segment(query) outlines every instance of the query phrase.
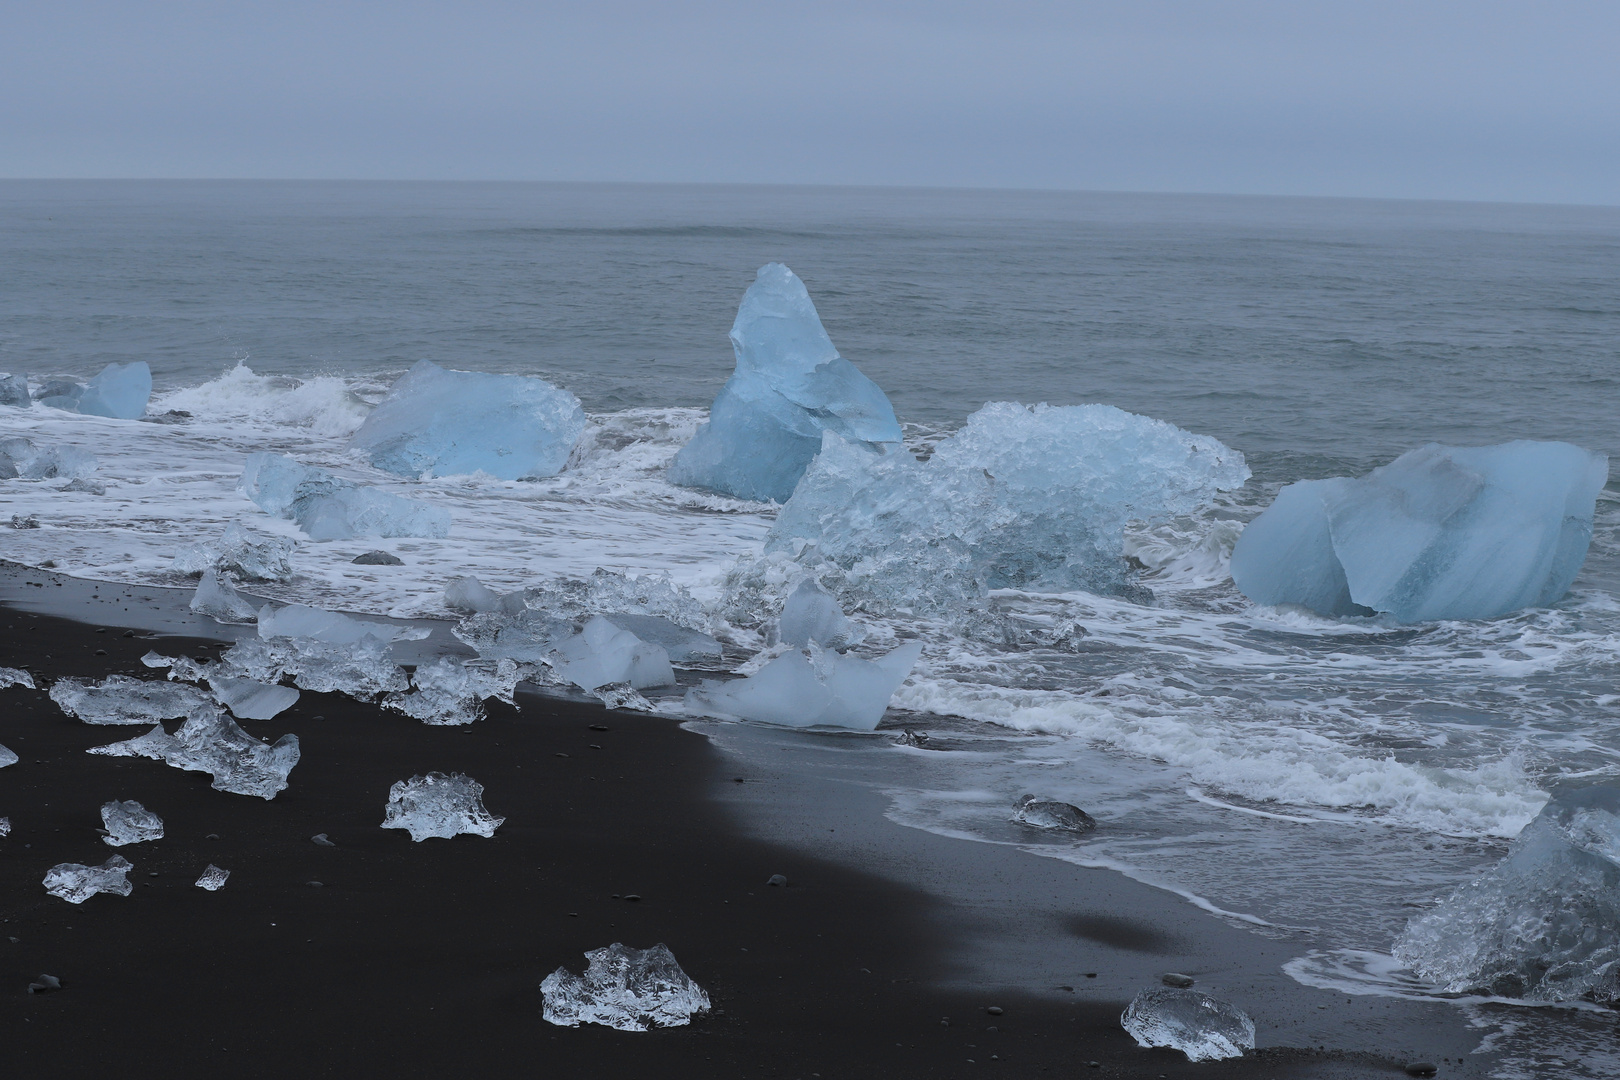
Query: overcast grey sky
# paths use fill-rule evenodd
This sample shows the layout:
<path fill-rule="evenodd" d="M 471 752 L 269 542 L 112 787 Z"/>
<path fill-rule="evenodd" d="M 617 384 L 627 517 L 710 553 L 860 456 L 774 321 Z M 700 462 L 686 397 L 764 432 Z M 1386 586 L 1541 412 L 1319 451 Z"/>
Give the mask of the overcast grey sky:
<path fill-rule="evenodd" d="M 689 181 L 966 186 L 1387 196 L 1620 204 L 1620 2 L 1158 0 L 937 2 L 595 0 L 591 4 L 310 0 L 0 0 L 0 177 L 282 177 Z"/>

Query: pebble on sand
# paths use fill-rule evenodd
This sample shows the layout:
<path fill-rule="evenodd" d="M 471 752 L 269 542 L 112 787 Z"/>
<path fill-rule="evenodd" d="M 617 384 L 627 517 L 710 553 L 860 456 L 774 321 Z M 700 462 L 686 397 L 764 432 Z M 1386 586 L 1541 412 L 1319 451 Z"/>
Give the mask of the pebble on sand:
<path fill-rule="evenodd" d="M 1185 989 L 1194 986 L 1195 980 L 1191 977 L 1182 973 L 1171 972 L 1161 975 L 1161 982 L 1166 986 Z"/>
<path fill-rule="evenodd" d="M 788 880 L 783 874 L 773 874 L 766 882 L 767 886 L 776 887 L 788 887 Z"/>

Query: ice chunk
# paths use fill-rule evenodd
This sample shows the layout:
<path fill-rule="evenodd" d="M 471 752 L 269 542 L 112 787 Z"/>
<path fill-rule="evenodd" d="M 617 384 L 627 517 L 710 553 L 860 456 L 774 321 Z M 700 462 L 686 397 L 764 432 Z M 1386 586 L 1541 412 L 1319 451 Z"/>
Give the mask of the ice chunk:
<path fill-rule="evenodd" d="M 243 719 L 270 720 L 296 703 L 300 696 L 299 690 L 277 684 L 242 678 L 234 678 L 213 674 L 208 677 L 209 685 L 218 699 L 237 717 Z"/>
<path fill-rule="evenodd" d="M 79 400 L 85 392 L 85 386 L 73 379 L 52 378 L 45 381 L 39 389 L 32 393 L 33 400 L 44 406 L 70 411 L 76 411 Z"/>
<path fill-rule="evenodd" d="M 1230 564 L 1234 582 L 1254 603 L 1299 604 L 1330 616 L 1387 612 L 1401 622 L 1491 618 L 1520 608 L 1550 605 L 1565 594 L 1581 569 L 1591 539 L 1596 496 L 1608 480 L 1608 457 L 1562 442 L 1517 441 L 1488 447 L 1455 448 L 1429 443 L 1362 477 L 1306 481 L 1284 488 L 1270 508 L 1249 524 L 1237 541 Z"/>
<path fill-rule="evenodd" d="M 710 662 L 720 660 L 723 655 L 723 647 L 719 641 L 707 634 L 687 628 L 661 616 L 611 612 L 604 616 L 612 625 L 631 633 L 644 642 L 663 648 L 671 663 Z"/>
<path fill-rule="evenodd" d="M 1392 951 L 1399 961 L 1449 992 L 1480 992 L 1510 997 L 1557 1001 L 1587 997 L 1610 1003 L 1620 1001 L 1620 786 L 1604 785 L 1559 793 L 1521 833 L 1502 862 L 1457 889 L 1433 909 L 1411 920 Z"/>
<path fill-rule="evenodd" d="M 1060 801 L 1039 799 L 1031 793 L 1022 796 L 1015 808 L 1012 821 L 1040 828 L 1084 832 L 1092 830 L 1096 827 L 1096 821 L 1078 807 Z"/>
<path fill-rule="evenodd" d="M 200 705 L 213 705 L 209 695 L 198 688 L 184 684 L 139 680 L 114 673 L 98 683 L 80 678 L 62 678 L 50 688 L 49 696 L 66 713 L 87 723 L 104 725 L 143 724 L 185 716 Z"/>
<path fill-rule="evenodd" d="M 619 628 L 607 619 L 598 616 L 588 621 L 581 632 L 555 643 L 545 660 L 561 677 L 587 691 L 612 683 L 626 683 L 636 689 L 674 684 L 675 679 L 668 655 L 662 648 L 643 642 L 631 632 Z"/>
<path fill-rule="evenodd" d="M 813 643 L 828 648 L 843 649 L 858 642 L 862 636 L 829 593 L 813 578 L 805 578 L 788 596 L 778 623 L 777 637 L 782 643 L 801 648 Z"/>
<path fill-rule="evenodd" d="M 290 557 L 297 545 L 291 540 L 274 536 L 253 542 L 239 525 L 230 524 L 219 539 L 184 548 L 174 557 L 170 569 L 182 573 L 196 575 L 211 569 L 233 572 L 250 581 L 284 581 L 291 577 Z"/>
<path fill-rule="evenodd" d="M 252 622 L 257 618 L 257 612 L 253 604 L 238 594 L 228 574 L 223 574 L 210 567 L 204 571 L 196 592 L 188 605 L 191 610 L 208 616 L 220 622 Z"/>
<path fill-rule="evenodd" d="M 106 831 L 102 841 L 111 846 L 121 846 L 158 839 L 164 836 L 163 822 L 159 816 L 148 810 L 136 800 L 109 801 L 101 807 L 101 815 Z"/>
<path fill-rule="evenodd" d="M 809 654 L 795 649 L 772 660 L 751 677 L 728 681 L 708 680 L 687 693 L 686 706 L 694 711 L 795 727 L 833 727 L 869 731 L 876 729 L 890 700 L 922 653 L 921 643 L 904 644 L 883 657 L 870 661 L 811 646 Z"/>
<path fill-rule="evenodd" d="M 64 492 L 81 492 L 99 496 L 106 494 L 106 485 L 98 480 L 84 478 L 77 478 L 58 489 Z"/>
<path fill-rule="evenodd" d="M 607 683 L 590 692 L 609 709 L 640 711 L 649 712 L 654 710 L 651 702 L 628 683 Z"/>
<path fill-rule="evenodd" d="M 1143 1047 L 1162 1047 L 1183 1051 L 1190 1061 L 1217 1060 L 1242 1056 L 1244 1052 L 1255 1048 L 1255 1025 L 1251 1018 L 1231 1005 L 1194 990 L 1169 988 L 1154 988 L 1139 992 L 1121 1016 L 1122 1027 Z"/>
<path fill-rule="evenodd" d="M 195 682 L 205 678 L 215 665 L 206 661 L 200 662 L 187 657 L 166 657 L 151 650 L 141 657 L 141 663 L 150 668 L 169 668 L 168 679 Z"/>
<path fill-rule="evenodd" d="M 710 418 L 678 453 L 669 471 L 670 482 L 750 499 L 785 501 L 820 449 L 824 430 L 869 444 L 898 444 L 902 437 L 892 407 L 882 390 L 836 351 L 802 282 L 782 263 L 763 265 L 741 302 L 730 336 L 736 360 L 735 371 L 711 406 Z"/>
<path fill-rule="evenodd" d="M 368 451 L 374 467 L 408 477 L 441 476 L 482 472 L 499 479 L 512 480 L 551 477 L 561 471 L 586 425 L 584 410 L 576 396 L 535 377 L 446 370 L 422 359 L 394 384 L 387 397 L 373 409 L 351 440 L 351 446 Z"/>
<path fill-rule="evenodd" d="M 174 736 L 165 734 L 161 725 L 135 739 L 90 749 L 88 753 L 112 756 L 138 756 L 161 760 L 178 769 L 210 773 L 215 790 L 270 799 L 287 787 L 287 777 L 300 758 L 298 736 L 288 733 L 271 745 L 249 735 L 212 703 L 193 711 Z"/>
<path fill-rule="evenodd" d="M 682 970 L 666 945 L 660 943 L 642 951 L 617 943 L 585 953 L 589 965 L 582 977 L 561 966 L 542 981 L 543 1019 L 556 1025 L 574 1027 L 587 1022 L 625 1031 L 645 1031 L 654 1026 L 667 1027 L 688 1025 L 693 1017 L 710 1009 L 709 996 Z"/>
<path fill-rule="evenodd" d="M 283 455 L 261 452 L 249 455 L 241 482 L 241 490 L 267 513 L 295 521 L 314 540 L 350 539 L 358 537 L 414 537 L 443 538 L 449 535 L 450 517 L 444 509 L 356 484 L 319 469 L 304 466 Z"/>
<path fill-rule="evenodd" d="M 80 448 L 68 445 L 40 447 L 26 437 L 0 438 L 0 479 L 15 477 L 27 479 L 78 478 L 91 476 L 98 464 L 94 455 Z"/>
<path fill-rule="evenodd" d="M 9 818 L 4 817 L 0 817 L 0 837 L 8 836 L 11 832 L 12 828 Z"/>
<path fill-rule="evenodd" d="M 581 622 L 595 615 L 613 616 L 623 614 L 661 617 L 684 627 L 701 630 L 708 624 L 708 618 L 701 604 L 685 589 L 661 574 L 645 574 L 637 577 L 599 568 L 587 579 L 564 579 L 525 591 L 527 605 L 555 617 Z"/>
<path fill-rule="evenodd" d="M 472 666 L 454 657 L 440 657 L 416 668 L 412 676 L 413 693 L 387 695 L 383 702 L 385 706 L 432 725 L 465 725 L 484 717 L 483 699 L 497 698 L 510 704 L 521 674 L 518 665 L 510 659 L 503 659 L 491 670 L 481 666 Z"/>
<path fill-rule="evenodd" d="M 125 877 L 134 865 L 120 855 L 114 855 L 98 866 L 69 863 L 58 864 L 49 870 L 42 881 L 48 893 L 74 904 L 79 904 L 98 893 L 127 896 L 132 892 L 132 886 Z"/>
<path fill-rule="evenodd" d="M 366 637 L 385 643 L 397 640 L 420 640 L 430 633 L 426 628 L 356 619 L 339 613 L 293 603 L 276 610 L 267 605 L 258 613 L 258 630 L 260 638 L 307 638 L 331 644 L 353 644 Z"/>
<path fill-rule="evenodd" d="M 174 738 L 166 732 L 162 724 L 154 724 L 146 734 L 132 739 L 90 748 L 85 752 L 94 755 L 120 757 L 141 757 L 162 761 L 176 745 Z"/>
<path fill-rule="evenodd" d="M 516 614 L 495 611 L 476 614 L 461 621 L 451 630 L 454 636 L 477 651 L 481 657 L 491 660 L 505 658 L 524 663 L 538 663 L 548 656 L 555 642 L 566 639 L 573 631 L 573 623 L 540 611 L 526 609 Z"/>
<path fill-rule="evenodd" d="M 380 693 L 403 691 L 410 685 L 404 669 L 388 657 L 389 645 L 368 634 L 349 644 L 335 644 L 308 637 L 242 639 L 221 655 L 219 665 L 221 674 L 275 684 L 285 675 L 293 675 L 297 687 L 315 692 L 341 692 L 361 700 L 370 700 Z"/>
<path fill-rule="evenodd" d="M 196 881 L 195 886 L 211 892 L 216 891 L 225 885 L 227 880 L 230 875 L 230 871 L 222 869 L 210 863 Z"/>
<path fill-rule="evenodd" d="M 0 405 L 25 408 L 30 407 L 32 403 L 25 376 L 21 374 L 8 374 L 0 377 Z"/>
<path fill-rule="evenodd" d="M 490 815 L 482 803 L 483 786 L 465 775 L 431 772 L 392 785 L 382 828 L 406 829 L 416 843 L 431 837 L 450 838 L 463 833 L 491 837 L 505 819 Z"/>
<path fill-rule="evenodd" d="M 16 763 L 20 760 L 19 756 L 13 751 L 3 745 L 0 745 L 0 769 Z"/>
<path fill-rule="evenodd" d="M 502 595 L 482 585 L 475 577 L 465 576 L 453 579 L 446 587 L 444 593 L 445 606 L 452 610 L 470 614 L 500 610 L 502 603 Z"/>
<path fill-rule="evenodd" d="M 137 419 L 144 415 L 152 388 L 152 380 L 149 367 L 143 360 L 127 364 L 111 363 L 91 380 L 78 400 L 78 411 L 84 414 L 124 419 Z"/>
<path fill-rule="evenodd" d="M 6 667 L 0 667 L 0 689 L 16 686 L 21 686 L 30 689 L 37 689 L 36 685 L 30 673 L 22 669 Z"/>

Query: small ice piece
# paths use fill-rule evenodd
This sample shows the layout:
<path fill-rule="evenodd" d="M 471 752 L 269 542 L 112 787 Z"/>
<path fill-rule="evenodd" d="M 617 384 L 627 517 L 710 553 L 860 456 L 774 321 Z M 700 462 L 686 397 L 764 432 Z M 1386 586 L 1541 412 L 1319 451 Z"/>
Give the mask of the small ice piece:
<path fill-rule="evenodd" d="M 65 713 L 87 723 L 104 725 L 143 724 L 186 716 L 201 704 L 213 705 L 210 696 L 200 689 L 183 683 L 145 681 L 114 674 L 97 683 L 81 678 L 62 678 L 52 685 L 48 695 Z"/>
<path fill-rule="evenodd" d="M 299 689 L 250 679 L 211 675 L 207 679 L 215 695 L 238 719 L 270 720 L 296 703 L 300 696 Z"/>
<path fill-rule="evenodd" d="M 9 818 L 4 817 L 0 817 L 0 837 L 8 836 L 11 832 L 12 828 Z"/>
<path fill-rule="evenodd" d="M 858 642 L 862 636 L 829 593 L 813 578 L 805 578 L 788 596 L 778 623 L 777 637 L 782 643 L 801 648 L 814 643 L 826 648 L 844 649 Z"/>
<path fill-rule="evenodd" d="M 123 419 L 139 419 L 145 412 L 152 388 L 152 379 L 149 367 L 143 360 L 125 364 L 113 363 L 108 365 L 91 380 L 78 400 L 78 411 L 83 414 Z"/>
<path fill-rule="evenodd" d="M 1065 802 L 1040 799 L 1030 793 L 1021 797 L 1014 810 L 1012 821 L 1039 828 L 1086 832 L 1096 828 L 1096 821 L 1081 809 Z"/>
<path fill-rule="evenodd" d="M 383 705 L 431 725 L 447 726 L 468 724 L 484 718 L 483 699 L 494 697 L 510 704 L 521 674 L 518 665 L 510 659 L 500 660 L 492 671 L 483 666 L 472 666 L 455 657 L 440 657 L 417 667 L 411 678 L 413 693 L 385 695 Z"/>
<path fill-rule="evenodd" d="M 625 683 L 638 690 L 646 688 L 673 684 L 675 679 L 668 655 L 662 648 L 642 641 L 633 633 L 619 628 L 606 618 L 598 616 L 588 621 L 581 632 L 556 643 L 546 660 L 559 676 L 587 691 L 612 683 Z"/>
<path fill-rule="evenodd" d="M 628 683 L 609 683 L 591 691 L 607 708 L 612 709 L 649 712 L 653 710 L 651 702 Z"/>
<path fill-rule="evenodd" d="M 689 1025 L 693 1016 L 710 1010 L 709 996 L 679 966 L 668 947 L 662 942 L 642 951 L 617 943 L 585 953 L 589 965 L 582 977 L 561 966 L 542 981 L 543 1018 L 554 1025 L 576 1027 L 582 1023 L 597 1024 L 624 1031 L 645 1031 L 655 1026 L 668 1027 Z"/>
<path fill-rule="evenodd" d="M 0 376 L 0 405 L 24 408 L 30 407 L 32 403 L 25 375 L 17 373 Z"/>
<path fill-rule="evenodd" d="M 166 735 L 161 725 L 154 726 L 147 734 L 132 740 L 89 749 L 88 753 L 110 756 L 134 756 L 154 758 L 182 770 L 205 772 L 213 776 L 212 788 L 229 793 L 257 796 L 269 800 L 287 787 L 287 776 L 300 759 L 298 736 L 288 733 L 271 745 L 248 734 L 219 708 L 211 703 L 194 711 L 174 735 Z"/>
<path fill-rule="evenodd" d="M 106 485 L 99 481 L 82 477 L 73 480 L 59 489 L 64 492 L 80 492 L 100 496 L 106 494 Z"/>
<path fill-rule="evenodd" d="M 283 455 L 260 451 L 248 457 L 240 484 L 242 492 L 269 514 L 295 521 L 312 540 L 407 537 L 442 538 L 449 536 L 451 520 L 447 510 L 344 480 L 324 470 L 305 466 Z"/>
<path fill-rule="evenodd" d="M 148 810 L 136 800 L 110 801 L 101 807 L 101 815 L 106 831 L 102 841 L 111 846 L 122 846 L 162 838 L 164 834 L 163 822 L 159 816 Z"/>
<path fill-rule="evenodd" d="M 431 837 L 450 838 L 463 833 L 491 838 L 505 819 L 490 815 L 482 803 L 483 786 L 466 775 L 431 772 L 392 785 L 382 828 L 406 829 L 415 843 Z"/>
<path fill-rule="evenodd" d="M 291 577 L 290 557 L 296 547 L 295 541 L 279 537 L 269 537 L 259 541 L 251 540 L 239 525 L 230 524 L 218 539 L 183 548 L 173 559 L 170 570 L 191 575 L 203 574 L 208 569 L 232 572 L 249 581 L 284 581 Z"/>
<path fill-rule="evenodd" d="M 1152 987 L 1137 994 L 1121 1016 L 1122 1027 L 1144 1048 L 1162 1047 L 1183 1051 L 1191 1062 L 1242 1057 L 1244 1052 L 1255 1048 L 1255 1025 L 1251 1018 L 1231 1005 L 1194 990 Z"/>
<path fill-rule="evenodd" d="M 154 724 L 146 734 L 132 739 L 90 748 L 86 752 L 93 755 L 123 757 L 143 757 L 161 761 L 177 745 L 174 736 L 169 735 L 161 724 Z"/>
<path fill-rule="evenodd" d="M 304 605 L 291 604 L 277 610 L 266 604 L 258 613 L 258 629 L 260 638 L 306 638 L 337 645 L 354 644 L 366 636 L 385 643 L 400 640 L 421 640 L 431 632 L 423 627 L 368 621 Z"/>
<path fill-rule="evenodd" d="M 379 469 L 411 478 L 481 473 L 500 479 L 514 480 L 550 477 L 561 471 L 587 423 L 577 397 L 536 377 L 447 370 L 422 359 L 400 378 L 357 430 L 349 445 L 369 452 L 372 464 Z"/>
<path fill-rule="evenodd" d="M 209 671 L 215 669 L 216 665 L 207 661 L 197 661 L 185 656 L 175 657 L 164 656 L 153 650 L 142 656 L 141 661 L 147 668 L 168 669 L 168 679 L 195 682 L 207 677 Z"/>
<path fill-rule="evenodd" d="M 867 731 L 875 730 L 894 692 L 901 686 L 920 657 L 923 645 L 912 641 L 873 661 L 812 647 L 807 652 L 794 650 L 775 658 L 750 677 L 728 681 L 708 680 L 687 693 L 686 706 L 693 711 L 795 727 L 831 727 Z"/>
<path fill-rule="evenodd" d="M 218 890 L 226 884 L 230 871 L 222 869 L 210 863 L 196 881 L 195 886 L 211 892 Z"/>
<path fill-rule="evenodd" d="M 132 891 L 132 886 L 125 877 L 134 866 L 121 855 L 114 855 L 99 866 L 89 866 L 73 863 L 62 863 L 51 868 L 44 877 L 43 884 L 48 894 L 56 896 L 78 905 L 99 892 L 128 897 Z"/>
<path fill-rule="evenodd" d="M 735 371 L 713 403 L 709 419 L 677 455 L 669 471 L 670 482 L 749 499 L 785 502 L 822 446 L 823 433 L 828 430 L 871 447 L 900 444 L 902 435 L 891 404 L 881 389 L 835 350 L 802 281 L 785 265 L 772 262 L 762 267 L 741 301 L 730 337 L 736 360 Z"/>
<path fill-rule="evenodd" d="M 20 759 L 18 755 L 0 743 L 0 769 L 17 763 Z"/>
<path fill-rule="evenodd" d="M 0 667 L 0 690 L 14 686 L 20 686 L 29 689 L 38 689 L 30 673 L 22 669 L 6 667 Z"/>
<path fill-rule="evenodd" d="M 228 574 L 210 567 L 204 571 L 196 592 L 188 605 L 191 610 L 207 616 L 219 622 L 253 622 L 257 617 L 257 608 L 238 594 Z"/>
<path fill-rule="evenodd" d="M 1591 539 L 1596 498 L 1608 479 L 1608 457 L 1562 442 L 1517 441 L 1492 446 L 1459 448 L 1429 443 L 1362 477 L 1304 481 L 1283 488 L 1271 506 L 1246 527 L 1230 558 L 1234 583 L 1257 604 L 1297 604 L 1333 617 L 1387 612 L 1402 624 L 1445 619 L 1485 619 L 1523 608 L 1547 606 L 1564 596 L 1583 565 Z"/>
<path fill-rule="evenodd" d="M 73 379 L 53 378 L 45 380 L 40 388 L 32 393 L 33 400 L 41 405 L 76 412 L 78 402 L 85 391 L 85 386 Z"/>
<path fill-rule="evenodd" d="M 450 610 L 471 614 L 499 610 L 503 596 L 481 584 L 476 577 L 464 576 L 453 579 L 446 587 L 444 594 L 444 603 Z"/>

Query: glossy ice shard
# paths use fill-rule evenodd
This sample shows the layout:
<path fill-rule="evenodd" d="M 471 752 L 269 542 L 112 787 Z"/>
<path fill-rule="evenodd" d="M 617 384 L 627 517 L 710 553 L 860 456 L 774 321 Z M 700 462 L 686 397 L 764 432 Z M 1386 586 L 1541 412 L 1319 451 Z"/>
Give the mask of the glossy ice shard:
<path fill-rule="evenodd" d="M 599 568 L 587 578 L 567 578 L 525 590 L 526 605 L 554 617 L 580 622 L 597 615 L 615 616 L 621 614 L 659 617 L 688 628 L 701 630 L 707 626 L 708 617 L 701 604 L 683 587 L 673 582 L 667 575 L 651 573 L 635 576 Z"/>
<path fill-rule="evenodd" d="M 625 1031 L 646 1031 L 653 1027 L 687 1026 L 694 1016 L 710 1010 L 709 995 L 682 970 L 666 945 L 660 943 L 642 951 L 617 943 L 585 953 L 589 965 L 583 975 L 576 975 L 562 966 L 542 980 L 543 1018 L 552 1024 L 574 1027 L 582 1023 L 598 1024 Z"/>
<path fill-rule="evenodd" d="M 95 455 L 78 447 L 68 445 L 40 446 L 25 437 L 14 437 L 0 439 L 0 479 L 19 478 L 25 479 L 82 478 L 88 477 L 96 471 L 98 464 Z"/>
<path fill-rule="evenodd" d="M 238 719 L 270 720 L 296 703 L 301 695 L 298 689 L 258 680 L 209 674 L 208 683 L 215 695 Z"/>
<path fill-rule="evenodd" d="M 1234 583 L 1256 604 L 1299 604 L 1329 616 L 1387 612 L 1402 622 L 1492 618 L 1520 608 L 1546 606 L 1563 597 L 1579 572 L 1591 541 L 1595 502 L 1608 477 L 1607 457 L 1566 443 L 1518 441 L 1493 446 L 1458 448 L 1429 443 L 1362 477 L 1306 481 L 1282 489 L 1273 505 L 1246 527 L 1230 560 Z"/>
<path fill-rule="evenodd" d="M 3 745 L 0 745 L 0 769 L 17 763 L 20 759 L 16 753 Z"/>
<path fill-rule="evenodd" d="M 31 406 L 32 402 L 25 375 L 18 373 L 0 375 L 0 406 L 27 408 Z"/>
<path fill-rule="evenodd" d="M 291 638 L 308 639 L 334 645 L 354 644 L 367 637 L 383 643 L 399 640 L 421 640 L 430 632 L 424 627 L 359 619 L 339 613 L 298 604 L 292 604 L 276 609 L 267 604 L 258 612 L 258 633 L 261 638 Z"/>
<path fill-rule="evenodd" d="M 228 573 L 223 573 L 210 567 L 204 571 L 196 592 L 189 603 L 190 610 L 222 622 L 252 622 L 258 617 L 255 605 L 238 594 Z"/>
<path fill-rule="evenodd" d="M 114 855 L 98 866 L 70 863 L 59 864 L 51 868 L 44 877 L 43 884 L 48 894 L 57 896 L 73 904 L 80 904 L 98 892 L 127 897 L 132 891 L 132 886 L 125 876 L 134 866 L 121 855 Z"/>
<path fill-rule="evenodd" d="M 136 739 L 89 749 L 88 753 L 110 756 L 137 756 L 161 760 L 178 769 L 210 773 L 215 790 L 270 799 L 287 787 L 287 778 L 300 756 L 299 739 L 288 733 L 271 745 L 246 733 L 214 704 L 195 710 L 174 735 L 167 735 L 160 724 Z"/>
<path fill-rule="evenodd" d="M 230 871 L 222 869 L 210 863 L 196 881 L 195 886 L 211 892 L 219 890 L 225 885 L 230 875 Z"/>
<path fill-rule="evenodd" d="M 872 661 L 813 647 L 808 652 L 793 650 L 773 659 L 751 677 L 727 681 L 707 680 L 686 695 L 687 709 L 702 714 L 727 716 L 794 727 L 831 727 L 868 731 L 876 729 L 890 700 L 922 653 L 922 644 L 912 642 Z"/>
<path fill-rule="evenodd" d="M 1199 992 L 1187 989 L 1155 988 L 1139 992 L 1121 1016 L 1122 1027 L 1143 1047 L 1162 1047 L 1183 1051 L 1191 1062 L 1239 1057 L 1255 1047 L 1255 1026 L 1251 1018 L 1231 1005 Z"/>
<path fill-rule="evenodd" d="M 482 472 L 499 479 L 512 480 L 551 477 L 561 471 L 585 427 L 585 415 L 577 397 L 535 377 L 446 370 L 424 359 L 397 381 L 385 399 L 374 408 L 351 440 L 351 446 L 368 451 L 374 467 L 407 477 L 441 476 Z"/>
<path fill-rule="evenodd" d="M 813 578 L 806 578 L 787 596 L 778 624 L 777 639 L 785 644 L 802 648 L 813 643 L 827 648 L 844 649 L 860 640 L 861 634 L 847 617 L 835 599 Z"/>
<path fill-rule="evenodd" d="M 104 725 L 143 724 L 185 716 L 200 705 L 212 705 L 211 697 L 199 688 L 181 683 L 145 681 L 114 674 L 99 682 L 78 678 L 61 678 L 50 689 L 49 696 L 66 713 L 87 723 Z"/>
<path fill-rule="evenodd" d="M 388 644 L 366 633 L 357 642 L 333 643 L 310 637 L 245 638 L 220 655 L 219 668 L 221 674 L 268 683 L 278 682 L 284 675 L 291 675 L 299 688 L 316 692 L 341 692 L 361 700 L 370 700 L 380 693 L 405 691 L 409 684 L 406 671 L 390 658 Z"/>
<path fill-rule="evenodd" d="M 499 610 L 502 603 L 502 595 L 484 586 L 475 577 L 464 576 L 453 579 L 446 587 L 444 594 L 445 606 L 452 610 L 468 614 Z"/>
<path fill-rule="evenodd" d="M 479 613 L 462 620 L 452 631 L 454 636 L 477 651 L 482 658 L 490 660 L 509 659 L 522 663 L 540 663 L 549 654 L 555 642 L 565 639 L 574 632 L 573 622 L 540 611 L 525 609 L 513 615 L 499 610 Z"/>
<path fill-rule="evenodd" d="M 869 445 L 898 444 L 902 437 L 892 407 L 882 390 L 836 351 L 802 282 L 783 264 L 763 265 L 741 302 L 730 336 L 736 360 L 735 371 L 711 406 L 710 418 L 676 457 L 669 472 L 671 482 L 749 499 L 785 501 L 821 447 L 825 430 Z"/>
<path fill-rule="evenodd" d="M 433 772 L 392 784 L 382 828 L 407 830 L 416 843 L 428 838 L 450 838 L 462 834 L 492 837 L 505 818 L 490 815 L 482 803 L 483 785 L 460 773 L 450 774 Z"/>
<path fill-rule="evenodd" d="M 17 685 L 29 689 L 36 689 L 36 685 L 31 674 L 22 669 L 6 667 L 0 667 L 0 690 Z"/>
<path fill-rule="evenodd" d="M 164 834 L 163 822 L 158 815 L 148 810 L 137 801 L 127 800 L 108 802 L 101 807 L 101 815 L 106 833 L 102 841 L 111 846 L 123 846 L 162 838 Z"/>
<path fill-rule="evenodd" d="M 385 706 L 432 725 L 460 725 L 472 723 L 484 717 L 484 699 L 495 698 L 510 704 L 522 673 L 517 663 L 507 658 L 491 666 L 484 662 L 474 665 L 453 657 L 440 657 L 417 667 L 411 677 L 411 693 L 386 695 L 383 702 Z"/>
<path fill-rule="evenodd" d="M 249 455 L 240 484 L 244 494 L 268 513 L 295 521 L 313 541 L 364 537 L 416 537 L 443 538 L 449 535 L 451 521 L 447 510 L 344 480 L 326 471 L 305 466 L 283 455 L 264 452 Z"/>
<path fill-rule="evenodd" d="M 144 416 L 152 388 L 151 370 L 143 360 L 126 364 L 112 363 L 91 379 L 77 403 L 79 412 L 89 415 L 96 415 L 121 419 L 137 419 Z"/>
<path fill-rule="evenodd" d="M 181 573 L 196 575 L 211 569 L 234 573 L 248 581 L 285 581 L 291 577 L 290 557 L 297 546 L 294 541 L 279 537 L 252 538 L 239 525 L 230 524 L 218 539 L 182 548 L 171 563 L 171 569 Z"/>
<path fill-rule="evenodd" d="M 662 648 L 642 641 L 632 633 L 617 627 L 607 619 L 599 616 L 588 621 L 580 633 L 555 642 L 545 660 L 560 677 L 587 691 L 612 683 L 625 683 L 638 690 L 656 686 L 672 685 L 675 679 L 668 655 Z"/>

